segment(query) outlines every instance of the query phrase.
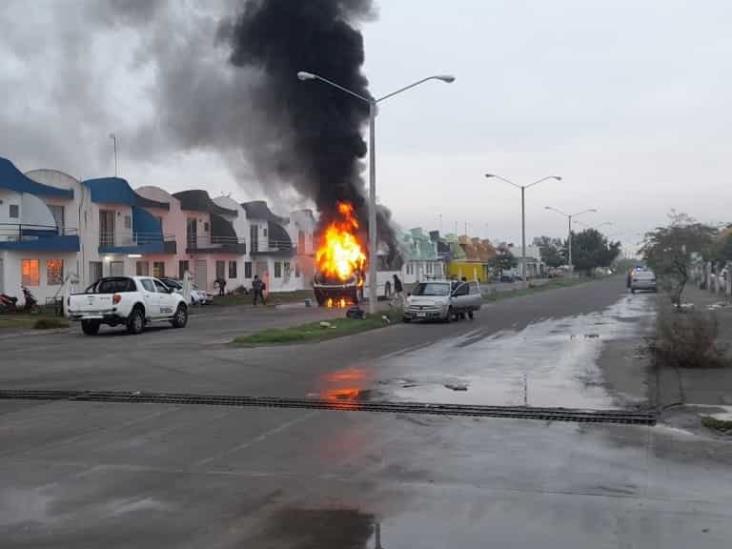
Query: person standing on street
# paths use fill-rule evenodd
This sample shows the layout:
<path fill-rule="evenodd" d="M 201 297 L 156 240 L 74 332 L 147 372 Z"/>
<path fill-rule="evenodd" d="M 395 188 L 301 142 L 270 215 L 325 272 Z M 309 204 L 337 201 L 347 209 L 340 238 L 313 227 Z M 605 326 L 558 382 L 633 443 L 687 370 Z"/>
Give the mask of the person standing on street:
<path fill-rule="evenodd" d="M 393 285 L 394 295 L 393 302 L 398 306 L 403 306 L 403 286 L 402 282 L 396 274 L 393 274 Z"/>
<path fill-rule="evenodd" d="M 253 305 L 256 307 L 258 296 L 263 306 L 266 304 L 263 291 L 264 289 L 264 284 L 257 274 L 255 275 L 252 283 L 253 297 Z"/>
<path fill-rule="evenodd" d="M 219 296 L 224 296 L 225 294 L 226 280 L 223 278 L 218 278 L 215 282 L 218 287 L 219 291 Z"/>

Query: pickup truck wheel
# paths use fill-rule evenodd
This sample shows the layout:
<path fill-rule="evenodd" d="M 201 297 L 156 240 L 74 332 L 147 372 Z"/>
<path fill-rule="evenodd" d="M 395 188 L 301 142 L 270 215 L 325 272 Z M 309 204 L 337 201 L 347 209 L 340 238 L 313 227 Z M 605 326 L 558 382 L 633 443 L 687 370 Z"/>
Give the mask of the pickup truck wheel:
<path fill-rule="evenodd" d="M 187 308 L 182 304 L 180 304 L 177 309 L 171 323 L 174 328 L 183 328 L 187 325 L 188 315 Z"/>
<path fill-rule="evenodd" d="M 100 322 L 92 320 L 82 320 L 81 325 L 83 333 L 87 335 L 95 335 L 98 333 L 100 326 Z"/>
<path fill-rule="evenodd" d="M 145 323 L 144 312 L 140 306 L 136 306 L 132 311 L 129 316 L 127 322 L 127 331 L 131 334 L 140 334 L 144 329 L 144 321 Z"/>

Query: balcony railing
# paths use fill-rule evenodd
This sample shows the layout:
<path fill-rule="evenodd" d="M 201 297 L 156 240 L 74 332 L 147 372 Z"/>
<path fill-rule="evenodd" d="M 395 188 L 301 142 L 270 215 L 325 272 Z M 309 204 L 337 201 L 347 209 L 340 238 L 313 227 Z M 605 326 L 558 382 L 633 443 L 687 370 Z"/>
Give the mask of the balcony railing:
<path fill-rule="evenodd" d="M 100 247 L 127 247 L 138 246 L 161 242 L 168 242 L 175 241 L 175 234 L 163 234 L 158 232 L 148 233 L 136 233 L 126 232 L 122 233 L 116 232 L 102 232 L 99 236 L 99 243 Z"/>
<path fill-rule="evenodd" d="M 187 240 L 187 249 L 192 250 L 231 249 L 239 249 L 244 250 L 240 253 L 246 253 L 246 240 L 243 238 L 223 236 L 219 236 L 199 235 L 194 238 L 192 235 L 188 235 Z"/>
<path fill-rule="evenodd" d="M 34 241 L 45 238 L 51 238 L 59 236 L 78 235 L 78 229 L 74 228 L 61 228 L 54 226 L 30 224 L 18 223 L 0 223 L 0 241 L 9 242 L 19 242 Z"/>

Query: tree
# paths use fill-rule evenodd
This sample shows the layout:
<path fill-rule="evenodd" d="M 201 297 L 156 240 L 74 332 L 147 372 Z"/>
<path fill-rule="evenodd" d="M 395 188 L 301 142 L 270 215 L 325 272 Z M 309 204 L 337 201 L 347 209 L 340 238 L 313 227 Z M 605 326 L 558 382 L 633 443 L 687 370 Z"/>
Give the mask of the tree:
<path fill-rule="evenodd" d="M 533 244 L 540 249 L 541 255 L 541 260 L 549 267 L 557 268 L 567 263 L 566 257 L 562 240 L 558 238 L 552 238 L 548 236 L 542 236 L 534 238 Z"/>
<path fill-rule="evenodd" d="M 722 264 L 728 261 L 732 261 L 732 232 L 727 232 L 720 235 L 714 243 L 712 251 L 712 259 Z"/>
<path fill-rule="evenodd" d="M 654 271 L 660 286 L 670 293 L 672 302 L 676 307 L 680 307 L 683 290 L 690 277 L 690 270 L 694 256 L 709 257 L 715 237 L 718 233 L 713 227 L 699 223 L 685 214 L 672 211 L 670 215 L 670 224 L 665 227 L 659 227 L 645 235 L 645 241 L 640 251 L 649 267 Z"/>
<path fill-rule="evenodd" d="M 496 250 L 496 254 L 493 258 L 489 260 L 488 264 L 491 269 L 496 272 L 501 272 L 512 269 L 518 263 L 515 257 L 507 247 L 501 247 Z"/>
<path fill-rule="evenodd" d="M 590 275 L 593 270 L 599 267 L 609 267 L 619 254 L 621 242 L 609 242 L 605 236 L 595 229 L 587 229 L 583 231 L 572 235 L 572 261 L 576 270 L 585 272 Z"/>

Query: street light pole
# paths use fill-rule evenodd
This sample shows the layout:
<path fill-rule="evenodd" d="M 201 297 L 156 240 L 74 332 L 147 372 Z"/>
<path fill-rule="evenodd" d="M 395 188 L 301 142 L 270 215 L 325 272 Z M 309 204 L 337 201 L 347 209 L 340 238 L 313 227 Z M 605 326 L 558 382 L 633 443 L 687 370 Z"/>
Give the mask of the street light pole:
<path fill-rule="evenodd" d="M 572 218 L 573 218 L 586 213 L 596 213 L 598 210 L 593 208 L 581 211 L 576 213 L 570 214 L 556 208 L 548 206 L 545 206 L 546 211 L 547 210 L 553 211 L 568 218 L 568 264 L 572 272 L 574 271 L 574 268 L 572 256 Z"/>
<path fill-rule="evenodd" d="M 376 190 L 375 123 L 379 103 L 405 91 L 431 80 L 439 80 L 446 83 L 454 83 L 455 77 L 451 75 L 435 75 L 424 78 L 379 98 L 367 97 L 342 86 L 317 74 L 304 71 L 299 71 L 296 76 L 302 81 L 317 80 L 336 88 L 369 104 L 369 237 L 369 314 L 376 314 L 378 294 L 377 287 L 377 273 L 378 239 L 376 207 Z"/>
<path fill-rule="evenodd" d="M 563 179 L 559 176 L 548 176 L 533 182 L 527 185 L 519 185 L 501 176 L 494 174 L 485 174 L 485 178 L 494 178 L 502 181 L 520 189 L 521 191 L 521 238 L 522 244 L 521 267 L 521 275 L 523 280 L 527 281 L 526 272 L 526 250 L 525 227 L 525 190 L 547 180 L 552 179 L 559 181 Z"/>
<path fill-rule="evenodd" d="M 526 272 L 526 252 L 525 229 L 525 187 L 521 186 L 521 236 L 522 248 L 521 269 L 521 273 L 522 281 L 525 282 L 527 281 Z"/>
<path fill-rule="evenodd" d="M 376 205 L 376 167 L 375 144 L 375 128 L 377 105 L 375 101 L 369 101 L 369 229 L 369 314 L 376 314 L 377 290 L 377 273 L 378 239 Z"/>

